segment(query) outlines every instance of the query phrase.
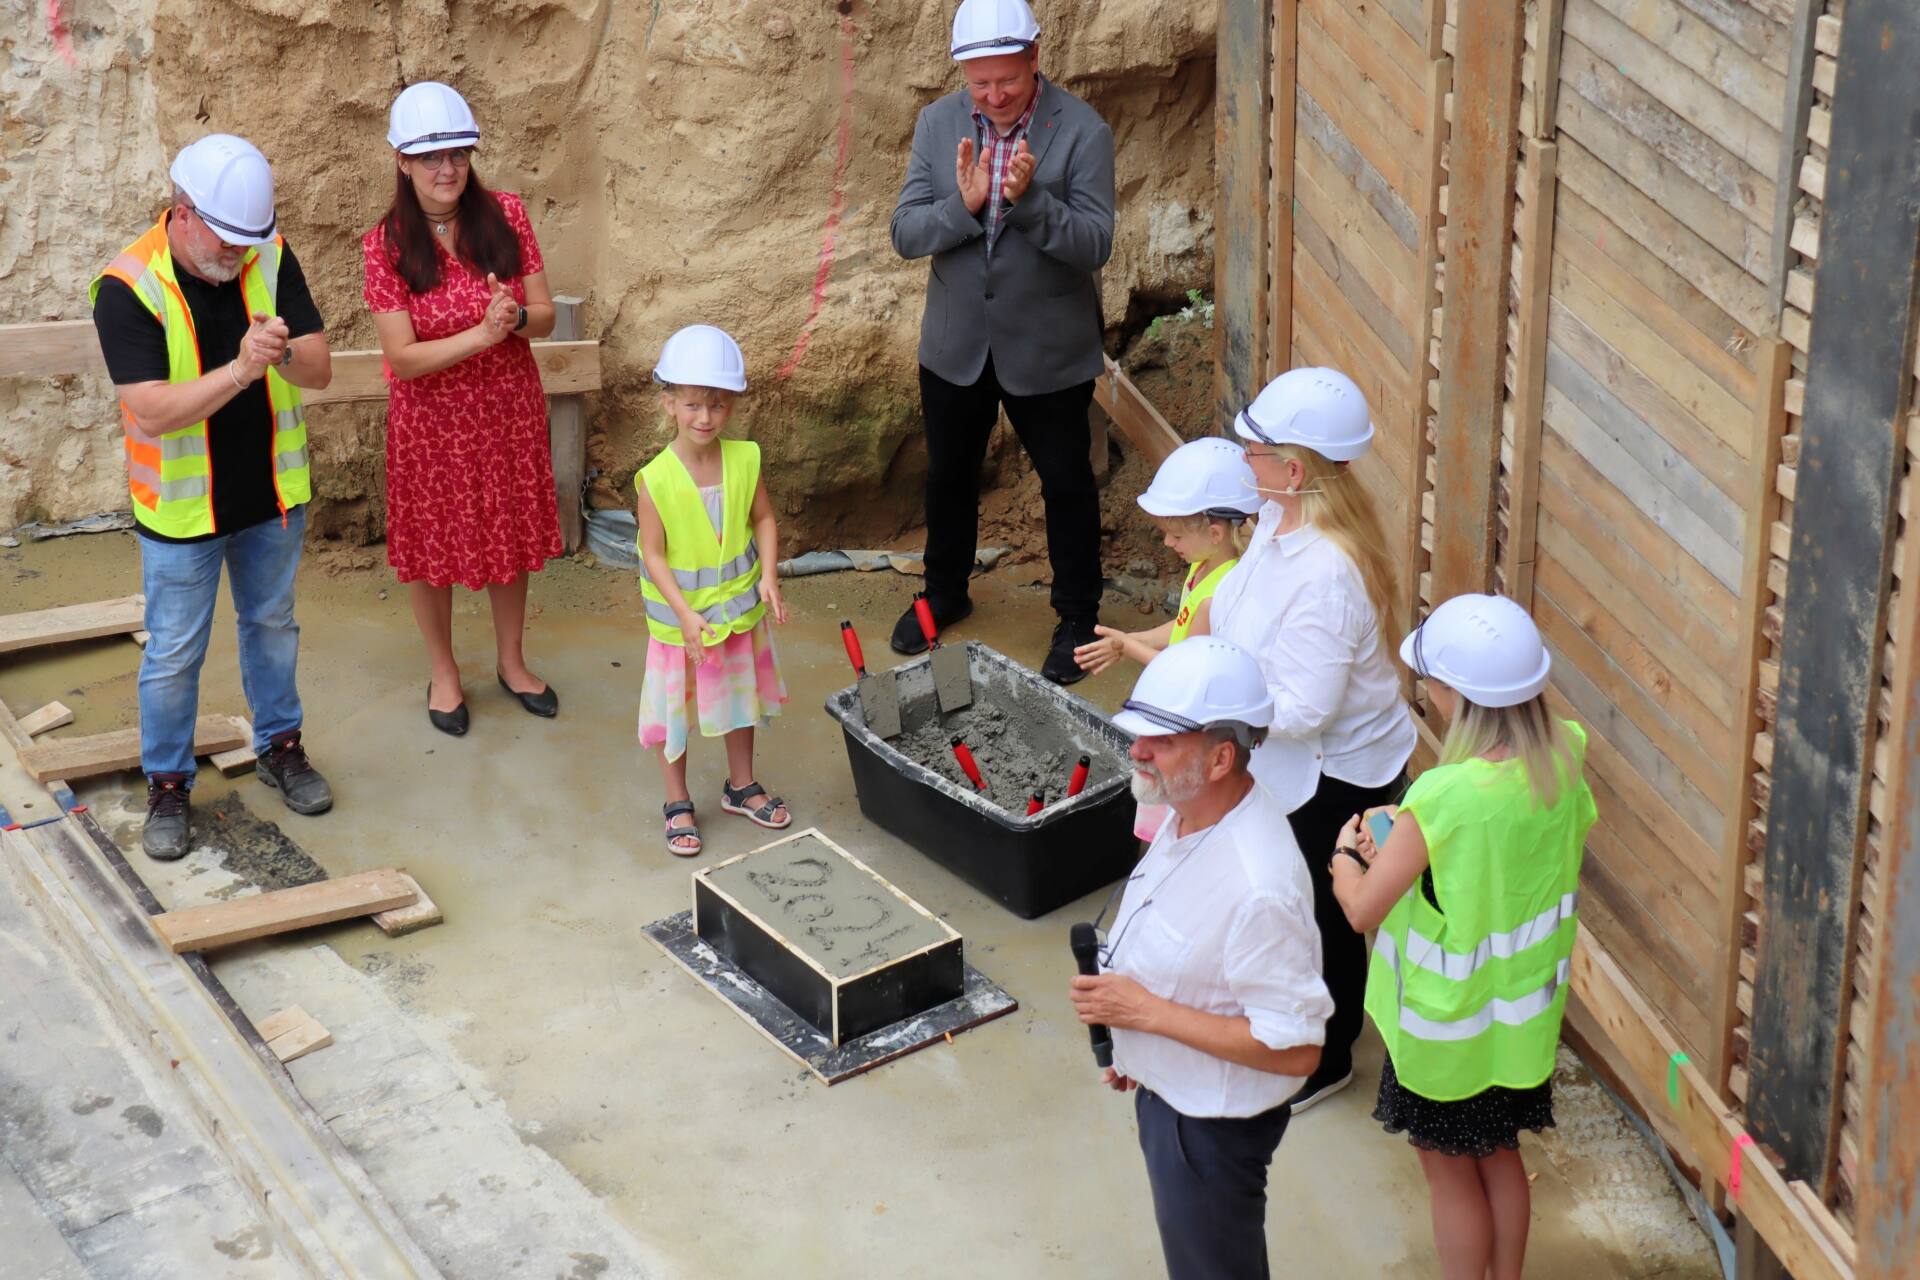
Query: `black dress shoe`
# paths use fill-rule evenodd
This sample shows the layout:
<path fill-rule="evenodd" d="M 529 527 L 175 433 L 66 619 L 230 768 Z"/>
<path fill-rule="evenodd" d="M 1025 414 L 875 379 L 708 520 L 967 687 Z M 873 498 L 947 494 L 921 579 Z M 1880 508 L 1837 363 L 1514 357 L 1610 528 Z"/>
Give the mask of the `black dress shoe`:
<path fill-rule="evenodd" d="M 1048 680 L 1058 685 L 1070 685 L 1084 678 L 1088 674 L 1076 661 L 1074 655 L 1076 649 L 1097 639 L 1094 618 L 1081 619 L 1062 619 L 1053 631 L 1049 652 L 1042 664 L 1042 675 Z"/>
<path fill-rule="evenodd" d="M 551 718 L 557 715 L 558 705 L 557 695 L 550 685 L 537 693 L 524 693 L 512 689 L 503 676 L 497 674 L 497 678 L 502 688 L 515 697 L 525 710 L 532 714 L 545 718 Z"/>
<path fill-rule="evenodd" d="M 914 608 L 910 604 L 897 622 L 890 639 L 890 645 L 895 652 L 910 656 L 926 652 L 929 646 L 921 629 Z M 967 618 L 974 611 L 970 599 L 962 599 L 957 605 L 944 602 L 934 602 L 929 598 L 937 631 L 944 633 L 951 626 Z"/>
<path fill-rule="evenodd" d="M 469 729 L 469 715 L 467 706 L 464 701 L 451 711 L 441 711 L 431 708 L 431 682 L 427 691 L 429 719 L 434 728 L 453 736 L 464 736 Z"/>

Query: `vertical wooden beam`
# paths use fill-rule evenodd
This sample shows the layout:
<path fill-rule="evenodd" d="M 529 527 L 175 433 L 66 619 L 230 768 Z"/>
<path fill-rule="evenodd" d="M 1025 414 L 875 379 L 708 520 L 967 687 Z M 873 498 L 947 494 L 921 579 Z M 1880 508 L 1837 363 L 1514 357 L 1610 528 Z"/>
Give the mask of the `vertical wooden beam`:
<path fill-rule="evenodd" d="M 1912 1275 L 1920 1252 L 1920 1104 L 1920 938 L 1920 530 L 1909 520 L 1900 572 L 1902 598 L 1896 633 L 1901 638 L 1894 684 L 1898 698 L 1889 732 L 1895 774 L 1888 779 L 1890 810 L 1878 867 L 1882 901 L 1876 918 L 1877 942 L 1867 1038 L 1872 1048 L 1862 1089 L 1856 1242 L 1858 1280 L 1889 1280 Z M 1920 440 L 1920 424 L 1909 424 L 1915 439 Z"/>
<path fill-rule="evenodd" d="M 1718 1097 L 1732 1104 L 1735 1100 L 1729 1088 L 1744 916 L 1747 898 L 1744 876 L 1752 855 L 1748 845 L 1748 829 L 1759 807 L 1753 793 L 1753 743 L 1762 725 L 1758 702 L 1758 675 L 1768 567 L 1772 557 L 1769 534 L 1782 506 L 1775 478 L 1780 461 L 1785 419 L 1785 383 L 1791 372 L 1791 345 L 1781 338 L 1764 338 L 1756 360 L 1756 399 L 1749 465 L 1741 502 L 1746 513 L 1740 603 L 1737 615 L 1741 628 L 1739 665 L 1732 674 L 1740 691 L 1730 740 L 1738 753 L 1730 792 L 1722 806 L 1727 818 L 1720 856 L 1721 879 L 1718 888 L 1722 914 L 1716 944 L 1721 971 L 1714 975 L 1712 1059 L 1707 1070 Z"/>
<path fill-rule="evenodd" d="M 1215 232 L 1216 430 L 1229 430 L 1232 417 L 1256 395 L 1267 375 L 1268 243 L 1268 169 L 1271 27 L 1266 0 L 1218 0 L 1215 167 L 1217 186 Z"/>
<path fill-rule="evenodd" d="M 1920 171 L 1912 162 L 1920 141 L 1920 8 L 1910 0 L 1850 0 L 1841 36 L 1806 392 L 1783 636 L 1760 957 L 1755 986 L 1749 1117 L 1754 1136 L 1784 1157 L 1789 1177 L 1803 1179 L 1829 1199 L 1837 1135 L 1867 789 L 1867 750 L 1880 678 L 1900 444 L 1913 386 L 1909 370 L 1920 229 Z"/>
<path fill-rule="evenodd" d="M 1544 141 L 1552 139 L 1557 129 L 1556 120 L 1565 0 L 1537 0 L 1534 23 L 1535 75 L 1532 116 L 1528 123 L 1531 136 Z"/>
<path fill-rule="evenodd" d="M 1780 160 L 1774 174 L 1776 193 L 1769 274 L 1769 301 L 1776 327 L 1785 304 L 1785 289 L 1792 255 L 1790 242 L 1800 190 L 1798 179 L 1802 161 L 1808 150 L 1808 130 L 1813 94 L 1816 22 L 1825 9 L 1825 0 L 1796 0 L 1789 36 L 1791 40 L 1780 129 Z"/>
<path fill-rule="evenodd" d="M 1514 206 L 1523 14 L 1523 0 L 1475 0 L 1460 7 L 1454 60 L 1455 112 L 1450 147 L 1436 481 L 1437 495 L 1432 571 L 1436 599 L 1486 590 L 1490 584 L 1501 413 L 1503 401 L 1512 216 Z"/>
<path fill-rule="evenodd" d="M 582 494 L 585 481 L 586 456 L 584 398 L 576 394 L 549 397 L 549 428 L 551 455 L 559 522 L 565 551 L 572 554 L 583 542 Z M 582 298 L 556 295 L 554 302 L 556 314 L 552 341 L 574 341 L 579 339 L 578 310 Z"/>
<path fill-rule="evenodd" d="M 1270 379 L 1292 367 L 1292 286 L 1295 120 L 1297 75 L 1298 0 L 1273 0 L 1271 41 L 1273 50 L 1269 122 L 1270 172 L 1267 327 L 1268 357 L 1264 376 Z"/>
<path fill-rule="evenodd" d="M 1414 353 L 1417 375 L 1410 394 L 1413 459 L 1411 500 L 1408 504 L 1405 533 L 1407 580 L 1402 586 L 1402 631 L 1411 630 L 1421 615 L 1422 600 L 1421 579 L 1427 567 L 1422 541 L 1424 496 L 1430 489 L 1426 470 L 1433 453 L 1426 422 L 1432 409 L 1429 389 L 1434 316 L 1442 301 L 1439 285 L 1440 244 L 1444 219 L 1440 206 L 1447 177 L 1444 163 L 1450 128 L 1446 115 L 1446 101 L 1453 88 L 1453 59 L 1441 54 L 1428 67 L 1425 154 L 1421 225 L 1421 264 L 1419 334 Z M 1409 670 L 1403 673 L 1403 690 L 1419 715 L 1425 715 L 1415 679 Z M 1445 4 L 1437 0 L 1437 11 L 1431 15 L 1429 33 L 1437 48 Z"/>
<path fill-rule="evenodd" d="M 1533 600 L 1534 559 L 1538 508 L 1539 457 L 1546 385 L 1545 366 L 1557 188 L 1557 145 L 1531 138 L 1526 141 L 1525 197 L 1521 210 L 1520 242 L 1522 246 L 1516 386 L 1513 401 L 1515 436 L 1508 486 L 1509 594 L 1531 612 Z"/>

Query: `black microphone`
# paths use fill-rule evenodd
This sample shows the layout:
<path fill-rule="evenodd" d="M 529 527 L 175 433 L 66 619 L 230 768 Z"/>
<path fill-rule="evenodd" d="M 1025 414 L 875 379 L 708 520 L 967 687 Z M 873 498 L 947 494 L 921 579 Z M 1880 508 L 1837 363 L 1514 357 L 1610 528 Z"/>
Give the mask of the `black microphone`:
<path fill-rule="evenodd" d="M 1083 922 L 1072 924 L 1070 932 L 1070 946 L 1082 975 L 1094 976 L 1099 973 L 1097 954 L 1098 947 L 1094 924 Z M 1107 1068 L 1112 1066 L 1112 1043 L 1109 1028 L 1102 1024 L 1089 1024 L 1089 1030 L 1093 1053 L 1098 1067 Z"/>

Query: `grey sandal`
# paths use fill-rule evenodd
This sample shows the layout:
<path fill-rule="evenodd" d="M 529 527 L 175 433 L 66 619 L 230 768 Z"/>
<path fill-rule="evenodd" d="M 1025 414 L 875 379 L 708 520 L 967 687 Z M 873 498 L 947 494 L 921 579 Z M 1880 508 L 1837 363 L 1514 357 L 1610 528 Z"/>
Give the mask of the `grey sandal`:
<path fill-rule="evenodd" d="M 769 797 L 759 782 L 755 781 L 736 791 L 729 783 L 723 782 L 722 808 L 725 812 L 742 816 L 767 829 L 780 830 L 787 828 L 792 822 L 791 811 L 783 821 L 773 821 L 773 815 L 785 805 L 780 797 Z M 756 796 L 764 798 L 764 803 L 755 806 L 748 803 Z"/>
<path fill-rule="evenodd" d="M 691 801 L 674 801 L 663 804 L 663 815 L 666 821 L 666 840 L 668 852 L 679 857 L 695 857 L 702 851 L 703 843 L 697 824 L 679 827 L 673 825 L 672 819 L 682 814 L 691 815 L 695 814 L 695 807 Z M 674 841 L 691 839 L 693 843 L 691 848 L 678 847 Z"/>

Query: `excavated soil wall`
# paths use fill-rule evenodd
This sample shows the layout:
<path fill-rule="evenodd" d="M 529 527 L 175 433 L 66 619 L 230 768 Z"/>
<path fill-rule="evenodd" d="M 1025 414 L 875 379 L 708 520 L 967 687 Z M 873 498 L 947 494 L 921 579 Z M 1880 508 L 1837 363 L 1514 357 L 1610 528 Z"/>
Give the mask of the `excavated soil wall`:
<path fill-rule="evenodd" d="M 583 332 L 605 342 L 606 390 L 590 400 L 590 463 L 601 472 L 594 501 L 624 504 L 632 471 L 664 441 L 647 375 L 663 337 L 686 322 L 719 322 L 743 341 L 753 385 L 741 425 L 767 448 L 770 483 L 796 546 L 866 544 L 900 535 L 917 521 L 922 474 L 914 354 L 927 265 L 898 260 L 887 234 L 918 108 L 960 82 L 945 52 L 952 5 L 774 0 L 490 0 L 396 4 L 344 0 L 5 0 L 0 95 L 0 323 L 86 317 L 86 280 L 155 216 L 167 197 L 166 163 L 180 145 L 209 130 L 235 131 L 256 141 L 275 164 L 281 225 L 306 267 L 336 350 L 375 345 L 361 293 L 360 235 L 377 220 L 392 189 L 386 107 L 403 84 L 432 77 L 456 84 L 475 106 L 485 137 L 477 168 L 490 185 L 526 196 L 556 291 L 584 296 Z M 1043 69 L 1103 112 L 1117 138 L 1118 227 L 1102 295 L 1110 326 L 1212 279 L 1213 7 L 1170 0 L 1039 0 Z M 102 378 L 0 380 L 0 528 L 126 506 L 116 412 Z M 321 537 L 374 541 L 382 533 L 383 410 L 329 405 L 311 413 L 319 488 L 313 525 Z"/>

